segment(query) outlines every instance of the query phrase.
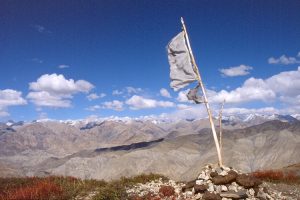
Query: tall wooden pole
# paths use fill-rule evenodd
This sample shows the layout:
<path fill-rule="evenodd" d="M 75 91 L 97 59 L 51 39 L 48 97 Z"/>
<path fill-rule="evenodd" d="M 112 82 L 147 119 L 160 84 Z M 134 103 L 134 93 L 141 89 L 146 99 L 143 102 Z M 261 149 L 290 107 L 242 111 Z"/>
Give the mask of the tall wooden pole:
<path fill-rule="evenodd" d="M 220 151 L 222 157 L 223 155 L 222 140 L 222 115 L 225 102 L 225 98 L 223 102 L 222 103 L 222 104 L 219 114 L 219 129 L 220 127 L 219 135 L 219 139 Z"/>
<path fill-rule="evenodd" d="M 195 72 L 197 76 L 198 81 L 202 90 L 203 95 L 204 99 L 204 103 L 206 107 L 210 123 L 213 136 L 217 151 L 218 158 L 218 162 L 219 166 L 222 166 L 222 159 L 220 151 L 220 148 L 216 132 L 212 116 L 208 101 L 206 94 L 206 91 L 203 84 L 198 67 L 195 61 L 195 60 L 191 47 L 188 36 L 184 21 L 182 17 L 181 16 L 181 21 L 185 35 L 186 40 L 189 52 L 194 69 Z"/>

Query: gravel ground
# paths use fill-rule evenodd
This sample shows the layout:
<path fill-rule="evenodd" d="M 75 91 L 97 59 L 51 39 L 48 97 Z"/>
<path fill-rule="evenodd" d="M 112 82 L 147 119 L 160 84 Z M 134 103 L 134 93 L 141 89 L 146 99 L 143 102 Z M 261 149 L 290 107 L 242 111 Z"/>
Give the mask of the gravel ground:
<path fill-rule="evenodd" d="M 263 185 L 270 191 L 268 192 L 272 192 L 276 193 L 281 192 L 282 195 L 288 197 L 292 199 L 299 200 L 300 200 L 300 185 L 298 184 L 292 184 L 276 183 L 264 182 Z"/>

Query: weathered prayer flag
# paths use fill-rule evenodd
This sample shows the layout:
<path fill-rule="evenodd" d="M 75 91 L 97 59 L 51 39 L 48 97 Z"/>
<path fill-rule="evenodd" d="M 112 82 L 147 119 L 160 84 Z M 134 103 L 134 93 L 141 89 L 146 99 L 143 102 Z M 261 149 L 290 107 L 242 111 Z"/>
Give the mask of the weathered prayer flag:
<path fill-rule="evenodd" d="M 170 63 L 170 75 L 171 81 L 170 86 L 176 91 L 187 86 L 188 84 L 197 80 L 197 76 L 194 70 L 191 60 L 190 55 L 185 39 L 184 33 L 183 31 L 173 38 L 167 46 L 169 65 Z"/>

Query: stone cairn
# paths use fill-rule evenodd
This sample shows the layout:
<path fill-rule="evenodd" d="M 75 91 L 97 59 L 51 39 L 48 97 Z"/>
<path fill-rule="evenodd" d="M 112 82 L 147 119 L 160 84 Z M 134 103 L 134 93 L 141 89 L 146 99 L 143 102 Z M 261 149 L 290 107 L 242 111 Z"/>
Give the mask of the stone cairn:
<path fill-rule="evenodd" d="M 247 174 L 242 173 L 229 167 L 214 167 L 211 165 L 206 165 L 201 172 L 196 180 L 190 181 L 186 183 L 177 183 L 172 180 L 164 183 L 161 179 L 144 184 L 140 184 L 127 190 L 128 196 L 135 196 L 134 200 L 146 199 L 157 200 L 195 200 L 199 199 L 210 200 L 233 200 L 237 199 L 256 200 L 266 200 L 289 199 L 275 193 L 269 193 L 265 187 L 263 187 L 262 181 Z"/>

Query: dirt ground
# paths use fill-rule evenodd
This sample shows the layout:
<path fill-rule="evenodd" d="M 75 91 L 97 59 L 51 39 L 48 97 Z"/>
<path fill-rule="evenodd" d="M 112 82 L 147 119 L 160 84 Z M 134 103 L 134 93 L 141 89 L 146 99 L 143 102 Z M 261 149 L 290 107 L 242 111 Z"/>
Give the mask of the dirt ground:
<path fill-rule="evenodd" d="M 284 196 L 291 198 L 291 199 L 300 200 L 300 185 L 298 184 L 291 184 L 277 183 L 265 182 L 263 183 L 266 188 L 267 188 L 269 192 L 274 192 L 276 193 L 281 192 L 281 195 Z"/>

